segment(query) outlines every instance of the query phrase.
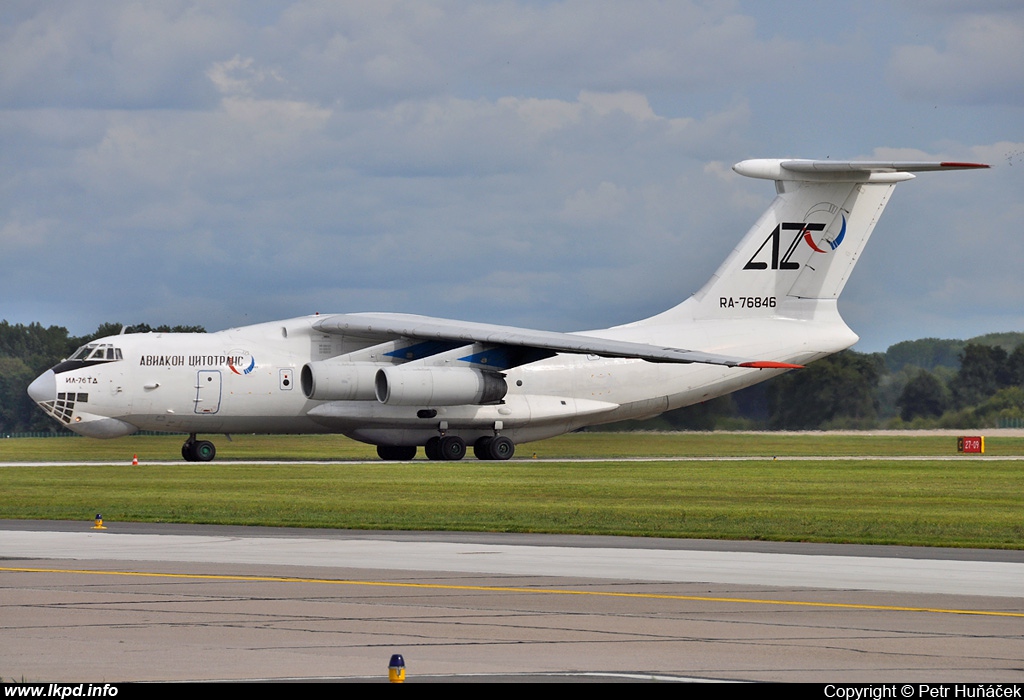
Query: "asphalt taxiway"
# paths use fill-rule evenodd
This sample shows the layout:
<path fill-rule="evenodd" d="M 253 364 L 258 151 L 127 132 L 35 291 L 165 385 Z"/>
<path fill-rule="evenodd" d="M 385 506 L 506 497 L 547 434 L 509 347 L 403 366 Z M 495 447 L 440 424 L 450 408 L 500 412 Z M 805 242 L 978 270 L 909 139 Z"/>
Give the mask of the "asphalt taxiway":
<path fill-rule="evenodd" d="M 0 673 L 6 678 L 46 681 L 386 679 L 389 655 L 404 654 L 410 682 L 438 679 L 629 679 L 882 682 L 1024 682 L 1024 552 L 630 538 L 458 533 L 409 533 L 108 523 L 107 531 L 90 530 L 91 523 L 0 521 Z"/>

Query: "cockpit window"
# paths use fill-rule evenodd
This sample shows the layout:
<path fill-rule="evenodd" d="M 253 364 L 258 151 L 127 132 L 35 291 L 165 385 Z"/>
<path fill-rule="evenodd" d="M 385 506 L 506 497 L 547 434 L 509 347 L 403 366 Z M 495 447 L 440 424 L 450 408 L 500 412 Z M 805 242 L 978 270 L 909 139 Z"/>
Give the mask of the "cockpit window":
<path fill-rule="evenodd" d="M 108 344 L 91 343 L 79 348 L 69 359 L 69 361 L 81 361 L 100 362 L 117 361 L 122 359 L 122 353 L 120 349 Z"/>
<path fill-rule="evenodd" d="M 81 360 L 85 359 L 95 346 L 93 345 L 86 345 L 81 347 L 67 359 L 71 360 Z"/>
<path fill-rule="evenodd" d="M 122 350 L 111 343 L 90 343 L 79 348 L 67 359 L 55 365 L 52 369 L 55 374 L 84 368 L 99 364 L 119 361 L 123 359 Z"/>

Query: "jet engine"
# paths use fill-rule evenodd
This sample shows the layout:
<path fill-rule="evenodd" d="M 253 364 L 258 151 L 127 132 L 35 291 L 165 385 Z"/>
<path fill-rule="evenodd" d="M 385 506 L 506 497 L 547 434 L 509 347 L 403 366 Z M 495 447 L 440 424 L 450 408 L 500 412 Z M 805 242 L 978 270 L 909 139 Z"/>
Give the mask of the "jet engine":
<path fill-rule="evenodd" d="M 371 363 L 358 363 L 323 360 L 309 363 L 303 366 L 300 376 L 301 388 L 307 398 L 318 400 L 335 400 L 372 401 L 375 397 L 374 378 L 379 365 Z"/>
<path fill-rule="evenodd" d="M 379 369 L 375 377 L 375 391 L 377 400 L 382 404 L 408 406 L 441 406 L 477 404 L 498 404 L 509 390 L 501 373 L 479 371 L 471 368 L 430 367 L 405 368 L 396 366 Z"/>

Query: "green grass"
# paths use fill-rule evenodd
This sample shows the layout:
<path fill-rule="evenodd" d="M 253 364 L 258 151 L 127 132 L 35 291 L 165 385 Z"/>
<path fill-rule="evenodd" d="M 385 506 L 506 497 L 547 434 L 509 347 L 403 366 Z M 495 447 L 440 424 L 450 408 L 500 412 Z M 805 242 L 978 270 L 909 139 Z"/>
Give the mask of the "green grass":
<path fill-rule="evenodd" d="M 797 434 L 763 433 L 600 433 L 571 434 L 544 441 L 517 446 L 517 458 L 536 456 L 543 459 L 584 458 L 708 456 L 803 456 L 912 455 L 935 456 L 955 454 L 957 438 L 948 436 L 925 436 L 812 433 Z M 77 437 L 0 439 L 0 461 L 87 461 L 130 460 L 135 453 L 144 461 L 180 460 L 180 448 L 185 436 L 168 435 L 164 436 L 132 436 L 115 440 L 95 440 Z M 302 436 L 284 435 L 243 435 L 232 437 L 232 442 L 217 436 L 202 436 L 216 442 L 218 450 L 217 462 L 255 460 L 333 460 L 376 459 L 375 448 L 337 435 Z M 986 439 L 986 456 L 1024 456 L 1024 438 L 994 437 Z"/>
<path fill-rule="evenodd" d="M 1015 548 L 1024 548 L 1024 461 L 973 459 L 906 461 L 841 460 L 786 460 L 789 455 L 954 454 L 955 438 L 843 435 L 599 434 L 574 435 L 519 447 L 520 459 L 509 462 L 444 462 L 251 465 L 240 460 L 257 458 L 360 459 L 372 457 L 374 449 L 339 437 L 239 437 L 232 443 L 217 441 L 222 456 L 212 464 L 147 465 L 147 461 L 179 459 L 181 437 L 141 437 L 105 442 L 75 438 L 0 441 L 0 460 L 124 460 L 124 466 L 0 467 L 0 518 L 89 519 L 99 511 L 109 524 L 121 521 L 193 522 L 377 529 L 426 529 L 576 533 Z M 754 455 L 745 461 L 625 462 L 534 462 L 532 452 L 544 458 L 688 455 Z M 987 454 L 1024 455 L 1024 438 L 987 440 Z M 129 466 L 135 452 L 143 464 Z"/>

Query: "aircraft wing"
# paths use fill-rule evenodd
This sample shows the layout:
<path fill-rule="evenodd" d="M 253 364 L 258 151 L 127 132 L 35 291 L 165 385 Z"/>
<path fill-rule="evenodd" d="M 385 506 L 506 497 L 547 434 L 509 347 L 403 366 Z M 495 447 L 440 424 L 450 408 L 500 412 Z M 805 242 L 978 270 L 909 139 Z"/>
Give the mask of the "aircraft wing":
<path fill-rule="evenodd" d="M 564 353 L 589 354 L 603 357 L 640 359 L 652 362 L 683 363 L 697 363 L 737 367 L 767 369 L 799 369 L 803 365 L 735 357 L 682 349 L 568 333 L 542 331 L 479 323 L 457 321 L 416 315 L 383 313 L 377 314 L 333 314 L 315 323 L 313 328 L 322 332 L 373 338 L 391 339 L 399 337 L 422 340 L 485 344 Z"/>

